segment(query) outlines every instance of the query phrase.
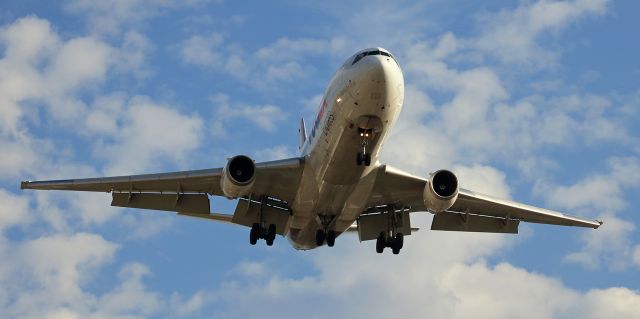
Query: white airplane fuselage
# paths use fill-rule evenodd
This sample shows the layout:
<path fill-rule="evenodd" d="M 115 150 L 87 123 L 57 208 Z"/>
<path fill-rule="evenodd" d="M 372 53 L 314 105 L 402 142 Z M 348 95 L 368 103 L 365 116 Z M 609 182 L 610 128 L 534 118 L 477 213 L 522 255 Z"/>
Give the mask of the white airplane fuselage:
<path fill-rule="evenodd" d="M 303 175 L 294 201 L 291 206 L 294 213 L 289 222 L 288 237 L 293 247 L 297 249 L 311 249 L 317 247 L 315 237 L 318 229 L 332 230 L 339 234 L 349 228 L 365 208 L 365 204 L 373 186 L 374 178 L 369 173 L 376 167 L 378 155 L 385 138 L 397 119 L 402 107 L 404 95 L 404 79 L 399 65 L 384 49 L 374 48 L 361 51 L 349 58 L 333 77 L 324 93 L 318 113 L 302 151 L 305 161 Z M 358 165 L 356 161 L 357 153 L 363 150 L 361 133 L 364 129 L 371 133 L 364 148 L 371 158 L 371 165 Z M 374 52 L 377 50 L 379 54 L 366 55 L 354 63 L 354 58 L 367 52 Z"/>

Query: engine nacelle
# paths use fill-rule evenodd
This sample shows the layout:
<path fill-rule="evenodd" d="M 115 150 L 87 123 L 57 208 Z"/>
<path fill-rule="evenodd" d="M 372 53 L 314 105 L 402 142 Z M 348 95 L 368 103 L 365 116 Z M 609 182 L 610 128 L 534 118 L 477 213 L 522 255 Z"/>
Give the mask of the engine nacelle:
<path fill-rule="evenodd" d="M 446 170 L 440 170 L 431 174 L 429 183 L 427 183 L 423 192 L 423 200 L 426 208 L 433 213 L 438 213 L 447 210 L 452 207 L 456 200 L 458 195 L 458 180 L 453 172 Z"/>
<path fill-rule="evenodd" d="M 241 154 L 229 159 L 223 170 L 220 184 L 222 191 L 227 198 L 235 198 L 243 196 L 249 193 L 255 181 L 255 175 L 256 167 L 254 161 L 248 157 Z"/>

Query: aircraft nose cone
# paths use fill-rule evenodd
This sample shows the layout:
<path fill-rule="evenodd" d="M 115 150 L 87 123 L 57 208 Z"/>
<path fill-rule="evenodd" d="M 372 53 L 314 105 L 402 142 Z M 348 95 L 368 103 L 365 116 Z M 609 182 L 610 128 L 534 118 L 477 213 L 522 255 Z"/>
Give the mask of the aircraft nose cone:
<path fill-rule="evenodd" d="M 385 81 L 391 71 L 391 63 L 395 63 L 392 61 L 387 61 L 386 57 L 380 56 L 368 56 L 361 61 L 360 71 L 362 76 L 369 79 L 374 80 L 381 81 Z"/>

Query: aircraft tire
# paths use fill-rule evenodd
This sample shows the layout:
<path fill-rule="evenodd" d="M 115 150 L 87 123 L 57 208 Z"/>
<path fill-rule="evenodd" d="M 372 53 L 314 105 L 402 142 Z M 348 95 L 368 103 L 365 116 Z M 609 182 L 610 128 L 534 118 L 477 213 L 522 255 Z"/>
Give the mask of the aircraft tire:
<path fill-rule="evenodd" d="M 327 232 L 326 238 L 327 246 L 332 247 L 333 247 L 335 243 L 336 235 L 335 231 L 331 230 Z"/>
<path fill-rule="evenodd" d="M 268 246 L 272 246 L 275 239 L 276 232 L 276 228 L 275 224 L 270 224 L 268 228 L 267 234 L 265 239 Z"/>
<path fill-rule="evenodd" d="M 402 233 L 397 233 L 394 240 L 394 244 L 398 249 L 402 249 L 403 247 L 404 237 Z"/>
<path fill-rule="evenodd" d="M 254 223 L 252 226 L 250 233 L 250 243 L 251 245 L 255 245 L 256 244 L 259 237 L 260 228 L 260 224 L 258 223 Z"/>
<path fill-rule="evenodd" d="M 316 242 L 317 246 L 319 246 L 323 245 L 325 240 L 326 234 L 322 229 L 319 229 L 316 233 Z"/>
<path fill-rule="evenodd" d="M 380 254 L 383 253 L 385 246 L 386 246 L 384 234 L 382 232 L 378 237 L 376 241 L 376 252 Z"/>

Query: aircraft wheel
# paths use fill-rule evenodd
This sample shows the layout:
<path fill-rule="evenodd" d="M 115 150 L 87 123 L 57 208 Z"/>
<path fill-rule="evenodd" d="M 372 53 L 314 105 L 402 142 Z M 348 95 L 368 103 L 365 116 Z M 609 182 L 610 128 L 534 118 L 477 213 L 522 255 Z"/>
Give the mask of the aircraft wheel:
<path fill-rule="evenodd" d="M 403 247 L 403 241 L 404 243 L 403 237 L 404 237 L 402 233 L 398 233 L 397 235 L 396 233 L 394 244 L 398 249 L 402 249 Z"/>
<path fill-rule="evenodd" d="M 276 228 L 275 224 L 270 224 L 267 232 L 266 239 L 267 246 L 272 246 L 275 239 L 276 232 Z"/>
<path fill-rule="evenodd" d="M 333 247 L 335 243 L 336 235 L 335 231 L 331 230 L 327 232 L 326 239 L 327 244 L 329 247 Z"/>
<path fill-rule="evenodd" d="M 363 161 L 365 166 L 370 166 L 371 162 L 371 154 L 363 154 Z"/>
<path fill-rule="evenodd" d="M 380 233 L 380 234 L 377 239 L 376 244 L 376 252 L 380 254 L 383 253 L 384 249 L 386 245 L 385 241 L 385 237 L 383 233 Z"/>
<path fill-rule="evenodd" d="M 363 155 L 363 154 L 359 152 L 358 151 L 356 160 L 357 166 L 361 166 L 362 165 L 364 160 Z"/>
<path fill-rule="evenodd" d="M 317 246 L 319 246 L 323 245 L 325 240 L 326 234 L 323 230 L 319 229 L 316 233 L 316 242 Z"/>
<path fill-rule="evenodd" d="M 398 255 L 400 251 L 400 248 L 394 247 L 393 246 L 392 251 L 394 255 Z"/>
<path fill-rule="evenodd" d="M 260 224 L 258 223 L 254 223 L 252 226 L 250 233 L 250 243 L 251 245 L 255 245 L 256 244 L 259 237 L 260 229 Z"/>

